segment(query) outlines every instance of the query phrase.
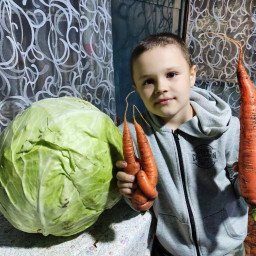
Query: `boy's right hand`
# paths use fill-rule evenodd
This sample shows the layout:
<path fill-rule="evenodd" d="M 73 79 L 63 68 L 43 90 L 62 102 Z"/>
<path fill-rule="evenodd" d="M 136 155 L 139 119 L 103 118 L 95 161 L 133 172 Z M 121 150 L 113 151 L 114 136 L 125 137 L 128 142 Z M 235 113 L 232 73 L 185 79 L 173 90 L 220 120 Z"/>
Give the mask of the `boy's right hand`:
<path fill-rule="evenodd" d="M 121 194 L 128 198 L 131 198 L 133 193 L 134 192 L 136 188 L 135 177 L 134 175 L 130 175 L 120 170 L 119 172 L 118 170 L 116 177 L 118 181 L 117 180 L 117 185 Z M 116 167 L 120 169 L 124 169 L 127 165 L 128 164 L 124 161 L 121 160 L 116 162 Z"/>

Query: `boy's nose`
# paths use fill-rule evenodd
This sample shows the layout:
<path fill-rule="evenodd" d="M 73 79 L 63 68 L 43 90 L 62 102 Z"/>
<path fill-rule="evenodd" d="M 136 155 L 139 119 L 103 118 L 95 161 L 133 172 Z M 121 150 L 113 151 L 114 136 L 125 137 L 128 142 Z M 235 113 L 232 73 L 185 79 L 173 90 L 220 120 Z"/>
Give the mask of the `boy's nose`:
<path fill-rule="evenodd" d="M 166 81 L 161 80 L 157 82 L 155 88 L 155 93 L 162 93 L 167 91 L 168 90 L 168 86 Z"/>

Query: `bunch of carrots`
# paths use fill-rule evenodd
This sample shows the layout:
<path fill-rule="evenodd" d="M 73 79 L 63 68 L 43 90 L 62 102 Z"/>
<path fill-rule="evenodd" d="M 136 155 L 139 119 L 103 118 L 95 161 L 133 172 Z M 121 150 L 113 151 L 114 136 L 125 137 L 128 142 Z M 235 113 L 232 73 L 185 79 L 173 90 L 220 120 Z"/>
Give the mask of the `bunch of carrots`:
<path fill-rule="evenodd" d="M 240 89 L 240 135 L 239 156 L 238 163 L 239 183 L 242 196 L 244 197 L 249 204 L 256 205 L 256 91 L 242 63 L 242 45 L 233 39 L 211 32 L 205 32 L 210 33 L 220 37 L 222 37 L 233 42 L 238 45 L 240 50 L 237 71 L 237 76 Z M 254 218 L 256 221 L 256 211 L 254 211 Z"/>
<path fill-rule="evenodd" d="M 131 201 L 134 208 L 140 211 L 145 211 L 152 206 L 154 201 L 157 197 L 158 193 L 155 187 L 157 183 L 157 169 L 155 161 L 153 157 L 152 152 L 145 134 L 141 126 L 137 123 L 133 110 L 133 117 L 136 133 L 138 148 L 140 156 L 140 160 L 136 156 L 134 150 L 132 137 L 129 129 L 127 121 L 126 116 L 128 105 L 127 99 L 130 94 L 126 97 L 126 108 L 124 116 L 123 139 L 123 150 L 124 158 L 127 163 L 125 170 L 126 173 L 136 176 L 137 184 L 137 190 L 133 193 Z"/>

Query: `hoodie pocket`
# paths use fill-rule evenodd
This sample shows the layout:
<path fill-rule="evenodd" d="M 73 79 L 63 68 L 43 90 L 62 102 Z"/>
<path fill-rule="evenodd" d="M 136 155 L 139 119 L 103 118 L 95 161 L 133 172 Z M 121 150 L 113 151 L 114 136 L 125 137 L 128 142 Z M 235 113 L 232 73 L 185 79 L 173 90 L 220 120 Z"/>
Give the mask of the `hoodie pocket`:
<path fill-rule="evenodd" d="M 225 224 L 226 229 L 228 233 L 231 237 L 239 239 L 241 238 L 245 238 L 246 234 L 247 234 L 248 216 L 248 206 L 242 197 L 241 197 L 237 200 L 232 204 L 233 203 L 227 204 L 223 212 L 223 218 L 226 219 Z"/>
<path fill-rule="evenodd" d="M 193 254 L 190 250 L 189 245 L 191 245 L 191 238 L 190 236 L 191 232 L 188 224 L 181 221 L 181 220 L 174 216 L 166 214 L 161 214 L 161 212 L 158 216 L 157 221 L 157 226 L 156 233 L 158 238 L 161 243 L 171 254 L 178 255 L 193 255 Z"/>
<path fill-rule="evenodd" d="M 227 207 L 212 215 L 204 218 L 203 223 L 206 235 L 209 239 L 214 241 L 219 238 L 222 239 L 226 239 L 230 238 L 240 240 L 244 239 L 246 235 L 247 231 L 247 223 L 248 219 L 247 214 L 247 209 L 243 207 L 237 207 L 235 208 Z M 239 202 L 237 203 L 241 206 Z"/>

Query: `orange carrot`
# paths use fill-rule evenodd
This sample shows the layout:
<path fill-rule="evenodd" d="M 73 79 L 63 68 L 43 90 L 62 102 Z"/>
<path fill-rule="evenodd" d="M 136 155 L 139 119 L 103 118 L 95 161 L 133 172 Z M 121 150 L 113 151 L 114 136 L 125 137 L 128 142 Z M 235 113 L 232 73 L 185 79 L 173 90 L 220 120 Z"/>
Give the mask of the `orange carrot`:
<path fill-rule="evenodd" d="M 137 140 L 138 147 L 140 155 L 140 159 L 141 165 L 146 174 L 147 178 L 149 179 L 149 183 L 151 183 L 153 187 L 155 187 L 157 183 L 157 179 L 158 175 L 157 172 L 157 168 L 152 152 L 145 134 L 141 126 L 139 125 L 134 116 L 134 123 L 136 132 Z M 141 186 L 141 188 L 143 192 L 143 188 Z"/>
<path fill-rule="evenodd" d="M 131 200 L 133 207 L 137 210 L 141 211 L 145 211 L 149 209 L 153 204 L 155 199 L 148 199 L 140 189 L 141 188 L 137 188 L 133 195 Z"/>
<path fill-rule="evenodd" d="M 124 118 L 123 144 L 124 159 L 127 163 L 125 170 L 128 173 L 136 176 L 137 182 L 138 187 L 134 193 L 133 193 L 131 202 L 134 208 L 141 211 L 144 211 L 151 207 L 155 199 L 159 195 L 155 188 L 157 181 L 157 169 L 156 164 L 153 157 L 152 152 L 144 132 L 142 128 L 136 121 L 134 116 L 134 123 L 136 132 L 137 140 L 138 147 L 140 156 L 140 160 L 135 156 L 132 139 L 129 128 L 127 123 L 126 116 L 128 105 L 127 99 L 130 94 L 126 98 L 126 108 Z"/>
<path fill-rule="evenodd" d="M 139 187 L 147 198 L 151 199 L 155 199 L 158 195 L 158 193 L 156 189 L 155 190 L 155 185 L 153 185 L 153 184 L 148 177 L 145 171 L 141 170 L 137 173 L 137 182 Z"/>
<path fill-rule="evenodd" d="M 132 138 L 128 125 L 126 117 L 126 115 L 128 107 L 128 103 L 127 99 L 132 92 L 128 94 L 126 98 L 126 107 L 124 117 L 123 137 L 123 149 L 124 159 L 127 163 L 127 167 L 123 169 L 125 170 L 125 172 L 132 175 L 136 175 L 140 169 L 140 163 L 135 154 L 133 146 L 133 142 Z"/>
<path fill-rule="evenodd" d="M 238 45 L 240 50 L 237 71 L 237 75 L 238 81 L 240 88 L 240 137 L 239 154 L 238 165 L 239 181 L 241 193 L 248 203 L 256 205 L 256 91 L 242 63 L 242 45 L 233 39 L 210 32 L 208 32 L 224 38 L 229 40 L 233 42 Z"/>

